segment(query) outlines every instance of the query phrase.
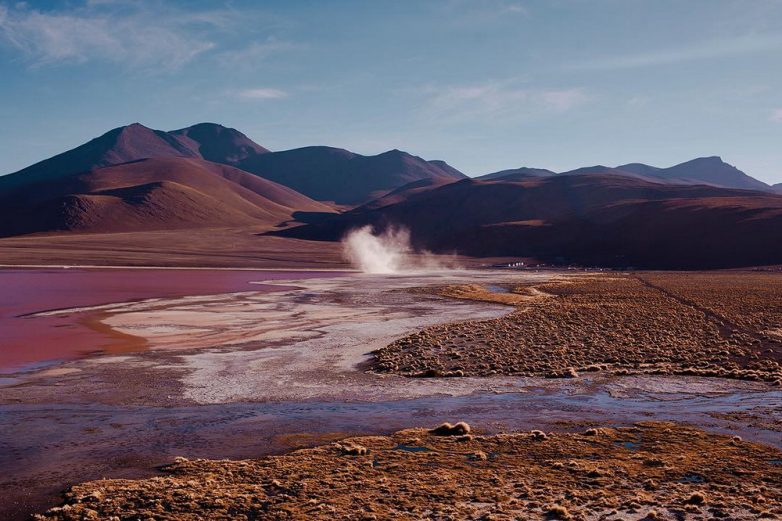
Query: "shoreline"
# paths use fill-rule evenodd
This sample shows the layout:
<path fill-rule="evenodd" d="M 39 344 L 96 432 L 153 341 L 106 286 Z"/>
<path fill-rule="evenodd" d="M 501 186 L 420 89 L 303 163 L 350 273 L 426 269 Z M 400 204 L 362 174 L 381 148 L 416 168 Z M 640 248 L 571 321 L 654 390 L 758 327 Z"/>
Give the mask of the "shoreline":
<path fill-rule="evenodd" d="M 32 265 L 20 264 L 0 264 L 0 269 L 60 269 L 64 270 L 73 269 L 115 269 L 138 270 L 186 270 L 191 271 L 196 270 L 219 271 L 248 271 L 271 272 L 315 272 L 362 273 L 359 270 L 347 268 L 306 268 L 298 267 L 282 268 L 228 267 L 190 266 L 174 266 L 104 265 L 74 265 L 51 264 Z"/>

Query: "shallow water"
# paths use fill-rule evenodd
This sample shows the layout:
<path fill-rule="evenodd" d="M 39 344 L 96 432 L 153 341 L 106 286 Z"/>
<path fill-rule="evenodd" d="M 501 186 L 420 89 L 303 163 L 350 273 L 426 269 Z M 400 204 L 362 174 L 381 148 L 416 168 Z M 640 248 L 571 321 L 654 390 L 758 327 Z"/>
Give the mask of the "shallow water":
<path fill-rule="evenodd" d="M 0 483 L 0 493 L 17 504 L 6 503 L 5 518 L 23 515 L 56 504 L 59 491 L 67 484 L 104 477 L 129 477 L 150 475 L 156 466 L 167 463 L 177 456 L 192 458 L 251 458 L 320 443 L 351 434 L 382 434 L 413 426 L 434 426 L 444 421 L 466 421 L 483 432 L 541 429 L 545 431 L 586 429 L 591 426 L 624 425 L 639 421 L 672 420 L 702 426 L 714 431 L 782 447 L 781 433 L 760 426 L 710 416 L 715 412 L 743 410 L 782 418 L 782 392 L 754 386 L 731 391 L 724 381 L 688 378 L 693 384 L 710 386 L 714 391 L 710 396 L 664 391 L 672 377 L 584 378 L 564 386 L 532 387 L 523 392 L 436 396 L 378 402 L 314 401 L 266 403 L 235 403 L 181 407 L 126 407 L 89 404 L 77 405 L 0 405 L 0 466 L 4 471 Z M 635 394 L 634 398 L 625 398 L 617 389 Z"/>

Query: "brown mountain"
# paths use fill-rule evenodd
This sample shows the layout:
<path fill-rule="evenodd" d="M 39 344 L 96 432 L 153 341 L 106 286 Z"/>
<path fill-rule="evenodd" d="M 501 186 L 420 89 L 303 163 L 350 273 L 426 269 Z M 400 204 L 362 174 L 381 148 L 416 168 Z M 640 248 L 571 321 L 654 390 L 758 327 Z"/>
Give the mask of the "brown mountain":
<path fill-rule="evenodd" d="M 398 150 L 393 150 L 374 156 L 363 156 L 343 149 L 321 146 L 314 146 L 253 156 L 239 163 L 240 168 L 292 188 L 316 200 L 334 202 L 345 205 L 352 205 L 365 203 L 388 192 L 412 182 L 428 179 L 451 181 L 465 178 L 465 175 L 441 161 L 428 161 Z"/>
<path fill-rule="evenodd" d="M 86 232 L 141 231 L 179 228 L 243 226 L 270 227 L 291 219 L 299 212 L 332 212 L 331 208 L 283 186 L 232 167 L 195 158 L 166 157 L 140 160 L 91 170 L 80 174 L 63 175 L 28 184 L 4 197 L 0 196 L 0 234 L 8 236 L 26 233 L 75 230 Z"/>
<path fill-rule="evenodd" d="M 127 126 L 116 128 L 82 145 L 14 173 L 0 177 L 0 194 L 28 184 L 54 179 L 76 173 L 86 172 L 97 168 L 125 163 L 142 159 L 176 157 L 197 158 L 230 164 L 267 151 L 236 130 L 209 123 L 205 123 L 171 132 L 156 130 L 135 123 Z"/>
<path fill-rule="evenodd" d="M 410 228 L 414 246 L 438 252 L 452 252 L 481 257 L 501 256 L 534 257 L 550 262 L 667 268 L 710 268 L 782 263 L 782 243 L 778 231 L 782 225 L 782 196 L 762 192 L 728 189 L 699 185 L 670 185 L 617 175 L 592 174 L 535 178 L 512 182 L 465 180 L 414 194 L 395 204 L 378 208 L 360 208 L 321 223 L 282 231 L 282 235 L 310 239 L 337 240 L 354 227 L 371 224 L 378 228 L 399 224 Z"/>

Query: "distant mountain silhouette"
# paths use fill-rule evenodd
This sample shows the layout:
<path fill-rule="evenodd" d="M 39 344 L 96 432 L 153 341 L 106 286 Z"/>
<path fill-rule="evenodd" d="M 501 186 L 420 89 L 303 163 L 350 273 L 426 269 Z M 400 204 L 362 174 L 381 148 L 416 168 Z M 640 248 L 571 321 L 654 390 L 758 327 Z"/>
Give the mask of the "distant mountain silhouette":
<path fill-rule="evenodd" d="M 501 179 L 506 180 L 520 180 L 532 177 L 545 177 L 555 175 L 557 174 L 551 170 L 536 168 L 521 167 L 519 168 L 504 170 L 477 177 L 475 179 L 486 180 L 497 180 Z"/>
<path fill-rule="evenodd" d="M 699 158 L 667 168 L 659 169 L 644 174 L 668 181 L 710 184 L 716 186 L 754 190 L 770 190 L 769 185 L 755 179 L 733 166 L 725 162 L 717 156 Z"/>
<path fill-rule="evenodd" d="M 632 173 L 644 176 L 652 176 L 661 169 L 657 167 L 652 166 L 641 163 L 630 163 L 628 164 L 622 165 L 615 167 L 618 171 L 619 170 Z"/>
<path fill-rule="evenodd" d="M 0 235 L 58 231 L 104 232 L 156 230 L 178 228 L 247 226 L 270 227 L 293 218 L 296 212 L 332 212 L 331 208 L 278 184 L 232 167 L 195 158 L 167 157 L 146 159 L 95 169 L 85 173 L 66 175 L 33 183 L 5 198 L 0 195 Z"/>
<path fill-rule="evenodd" d="M 749 176 L 735 167 L 724 162 L 717 156 L 699 158 L 667 168 L 660 168 L 640 163 L 631 163 L 614 167 L 599 165 L 581 168 L 557 174 L 549 170 L 534 168 L 521 168 L 491 173 L 475 178 L 483 180 L 500 179 L 511 181 L 534 177 L 557 175 L 623 175 L 650 181 L 671 184 L 705 184 L 722 187 L 743 189 L 772 191 L 770 186 Z"/>
<path fill-rule="evenodd" d="M 410 227 L 415 246 L 438 252 L 454 252 L 481 257 L 500 256 L 535 257 L 550 262 L 658 268 L 713 268 L 782 263 L 782 245 L 778 231 L 782 225 L 782 197 L 768 193 L 695 185 L 671 185 L 651 182 L 627 176 L 594 173 L 590 175 L 561 175 L 514 181 L 464 180 L 413 194 L 397 203 L 381 207 L 367 206 L 334 217 L 323 223 L 280 231 L 280 235 L 315 240 L 340 240 L 350 229 L 368 224 L 380 229 L 390 225 Z"/>
<path fill-rule="evenodd" d="M 412 182 L 426 179 L 453 180 L 465 178 L 465 175 L 441 161 L 428 161 L 399 150 L 393 150 L 374 156 L 364 156 L 342 149 L 323 146 L 314 146 L 291 150 L 258 155 L 241 162 L 238 166 L 245 170 L 290 187 L 314 199 L 322 201 L 332 201 L 338 204 L 353 205 L 367 202 L 390 191 Z"/>

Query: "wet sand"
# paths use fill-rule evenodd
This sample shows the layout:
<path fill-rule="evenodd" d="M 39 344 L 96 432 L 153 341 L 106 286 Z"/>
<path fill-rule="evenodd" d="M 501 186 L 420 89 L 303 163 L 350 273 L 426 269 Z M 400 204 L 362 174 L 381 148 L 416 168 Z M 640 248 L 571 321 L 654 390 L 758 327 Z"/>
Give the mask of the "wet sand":
<path fill-rule="evenodd" d="M 414 330 L 440 323 L 505 316 L 515 308 L 478 302 L 448 300 L 408 289 L 446 283 L 505 284 L 546 280 L 551 275 L 484 271 L 396 277 L 349 276 L 331 279 L 279 280 L 280 291 L 204 295 L 98 306 L 84 311 L 105 314 L 101 322 L 115 331 L 145 339 L 149 348 L 135 353 L 84 358 L 63 363 L 53 369 L 23 375 L 11 385 L 0 387 L 0 432 L 0 468 L 9 469 L 0 482 L 0 493 L 10 500 L 2 515 L 15 518 L 56 504 L 58 492 L 71 483 L 104 477 L 149 475 L 175 457 L 246 458 L 312 445 L 351 434 L 382 434 L 444 420 L 464 419 L 489 432 L 516 429 L 563 430 L 575 426 L 622 425 L 648 419 L 681 421 L 779 446 L 782 423 L 782 392 L 764 383 L 707 378 L 648 376 L 619 377 L 596 374 L 567 380 L 517 377 L 412 379 L 364 372 L 370 352 Z"/>

